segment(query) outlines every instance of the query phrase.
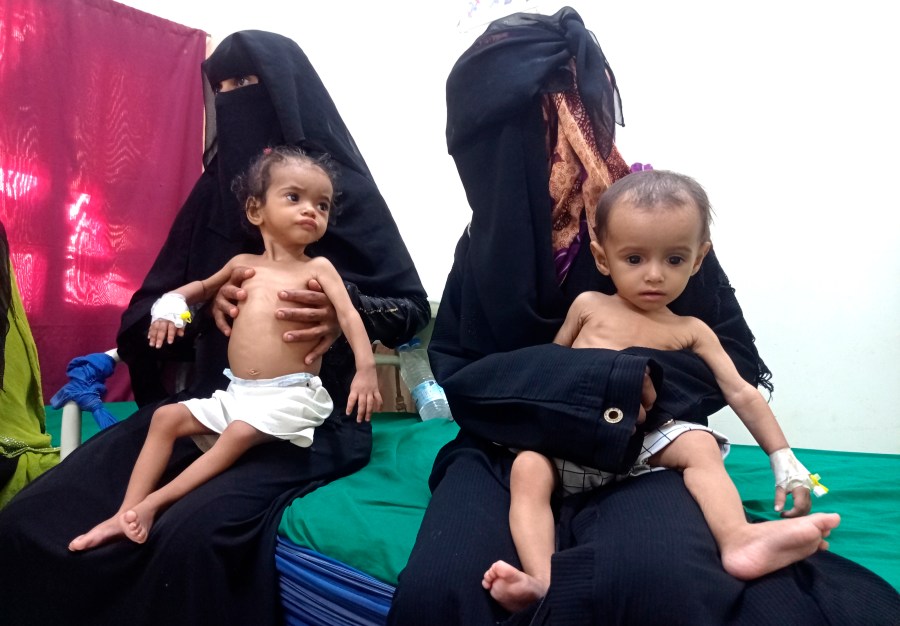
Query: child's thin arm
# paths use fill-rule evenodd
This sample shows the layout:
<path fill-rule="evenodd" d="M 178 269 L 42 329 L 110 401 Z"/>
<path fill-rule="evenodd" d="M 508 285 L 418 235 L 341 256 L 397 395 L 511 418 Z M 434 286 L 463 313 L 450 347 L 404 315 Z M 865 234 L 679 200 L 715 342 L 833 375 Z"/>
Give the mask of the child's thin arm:
<path fill-rule="evenodd" d="M 727 402 L 770 458 L 776 480 L 775 511 L 783 510 L 787 492 L 792 492 L 794 506 L 782 515 L 789 517 L 807 514 L 811 507 L 809 491 L 811 487 L 810 474 L 796 459 L 774 414 L 760 392 L 741 377 L 732 360 L 724 350 L 714 332 L 700 321 L 696 320 L 694 350 L 710 367 Z"/>
<path fill-rule="evenodd" d="M 705 324 L 697 320 L 693 349 L 711 369 L 726 401 L 746 426 L 755 439 L 767 454 L 771 454 L 777 450 L 788 447 L 788 442 L 773 413 L 760 392 L 741 377 L 732 360 L 722 347 L 714 332 Z"/>
<path fill-rule="evenodd" d="M 372 413 L 381 409 L 382 399 L 379 391 L 372 345 L 359 314 L 355 308 L 339 275 L 333 265 L 320 256 L 315 260 L 320 264 L 316 278 L 322 287 L 323 291 L 334 306 L 340 326 L 354 353 L 356 373 L 352 382 L 346 413 L 351 414 L 354 405 L 358 404 L 357 421 L 370 420 Z"/>
<path fill-rule="evenodd" d="M 582 324 L 582 317 L 581 312 L 584 308 L 584 304 L 587 294 L 582 292 L 573 302 L 570 306 L 563 324 L 558 331 L 552 343 L 564 346 L 571 347 L 574 343 Z"/>
<path fill-rule="evenodd" d="M 233 270 L 235 259 L 231 259 L 223 268 L 207 279 L 194 281 L 164 294 L 156 302 L 151 309 L 151 324 L 148 335 L 150 345 L 157 348 L 161 347 L 164 342 L 172 344 L 176 336 L 183 336 L 185 325 L 191 318 L 188 306 L 208 301 L 215 295 L 219 288 L 227 282 Z"/>
<path fill-rule="evenodd" d="M 228 262 L 224 267 L 208 278 L 201 280 L 193 281 L 174 290 L 171 293 L 182 295 L 188 305 L 193 305 L 209 301 L 215 296 L 218 291 L 231 277 L 233 270 L 237 265 L 236 260 L 241 257 L 235 257 Z"/>

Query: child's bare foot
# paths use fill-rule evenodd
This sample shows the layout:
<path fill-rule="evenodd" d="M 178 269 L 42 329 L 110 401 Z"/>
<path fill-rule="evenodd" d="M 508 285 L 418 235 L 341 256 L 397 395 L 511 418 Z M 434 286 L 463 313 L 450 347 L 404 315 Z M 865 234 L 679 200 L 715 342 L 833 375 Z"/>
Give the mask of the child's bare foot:
<path fill-rule="evenodd" d="M 516 612 L 525 608 L 546 595 L 549 584 L 531 576 L 500 559 L 494 563 L 484 574 L 482 585 L 501 606 L 511 612 Z"/>
<path fill-rule="evenodd" d="M 141 544 L 146 542 L 154 521 L 156 510 L 145 503 L 141 503 L 119 515 L 119 521 L 120 527 L 124 535 L 133 542 Z"/>
<path fill-rule="evenodd" d="M 840 523 L 840 516 L 836 514 L 817 513 L 809 516 L 750 524 L 729 545 L 721 548 L 724 569 L 733 576 L 742 580 L 754 579 L 798 561 L 828 547 L 825 539 Z"/>
<path fill-rule="evenodd" d="M 97 525 L 86 533 L 78 536 L 71 541 L 68 547 L 70 551 L 74 552 L 88 550 L 121 538 L 124 534 L 118 522 L 118 514 Z"/>

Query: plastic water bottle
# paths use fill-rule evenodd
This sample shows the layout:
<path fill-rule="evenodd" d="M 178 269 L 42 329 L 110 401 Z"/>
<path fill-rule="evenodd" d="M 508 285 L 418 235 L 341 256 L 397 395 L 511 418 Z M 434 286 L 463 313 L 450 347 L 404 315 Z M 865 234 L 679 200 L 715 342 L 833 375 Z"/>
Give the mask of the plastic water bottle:
<path fill-rule="evenodd" d="M 409 343 L 401 345 L 397 349 L 400 362 L 400 373 L 403 380 L 409 389 L 420 417 L 423 421 L 438 418 L 452 419 L 448 402 L 444 390 L 435 380 L 430 365 L 426 349 L 418 337 L 414 337 Z"/>

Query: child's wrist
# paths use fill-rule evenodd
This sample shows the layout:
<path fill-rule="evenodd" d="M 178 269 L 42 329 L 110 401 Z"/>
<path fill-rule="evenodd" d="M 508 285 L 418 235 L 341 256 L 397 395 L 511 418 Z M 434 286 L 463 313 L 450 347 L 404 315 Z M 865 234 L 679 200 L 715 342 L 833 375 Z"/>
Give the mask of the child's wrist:
<path fill-rule="evenodd" d="M 186 302 L 185 297 L 181 294 L 173 292 L 169 292 L 162 295 L 151 307 L 151 323 L 161 319 L 173 323 L 175 327 L 181 329 L 191 321 L 191 314 Z"/>
<path fill-rule="evenodd" d="M 797 459 L 790 447 L 786 447 L 775 451 L 769 455 L 771 465 L 775 479 L 776 486 L 790 492 L 799 487 L 805 487 L 818 495 L 823 495 L 829 490 L 818 482 L 819 474 L 811 474 L 807 468 Z"/>

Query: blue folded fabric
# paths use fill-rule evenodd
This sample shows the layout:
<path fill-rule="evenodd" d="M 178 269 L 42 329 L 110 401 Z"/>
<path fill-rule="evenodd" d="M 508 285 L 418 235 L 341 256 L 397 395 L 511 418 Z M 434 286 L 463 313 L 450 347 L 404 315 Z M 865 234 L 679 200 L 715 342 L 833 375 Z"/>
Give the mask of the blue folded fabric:
<path fill-rule="evenodd" d="M 280 581 L 282 603 L 285 613 L 285 623 L 291 626 L 381 626 L 385 624 L 395 587 L 378 580 L 356 569 L 309 549 L 299 547 L 279 536 L 275 551 L 276 567 L 281 574 Z"/>
<path fill-rule="evenodd" d="M 51 406 L 58 409 L 70 401 L 74 401 L 82 410 L 91 412 L 99 428 L 103 429 L 117 422 L 116 418 L 103 407 L 103 399 L 107 391 L 105 380 L 111 375 L 115 368 L 117 362 L 107 353 L 94 353 L 72 359 L 66 369 L 69 380 L 50 400 Z"/>

